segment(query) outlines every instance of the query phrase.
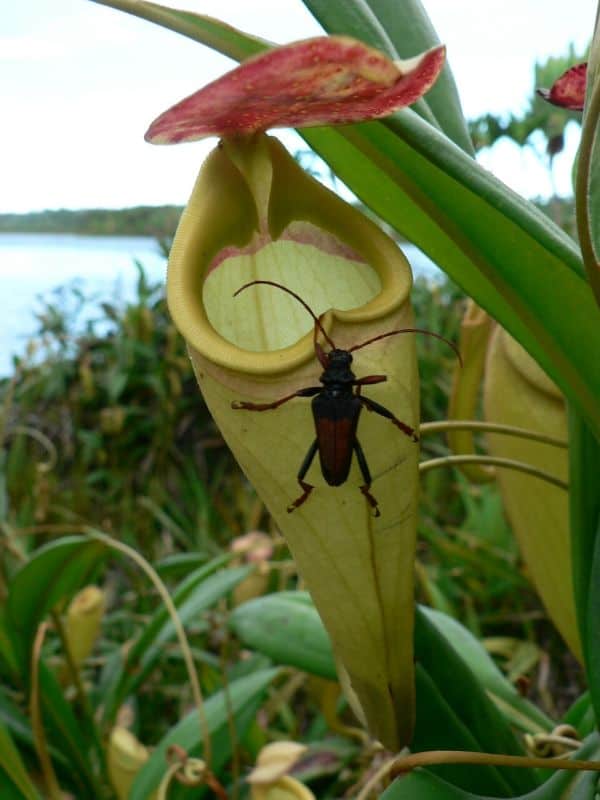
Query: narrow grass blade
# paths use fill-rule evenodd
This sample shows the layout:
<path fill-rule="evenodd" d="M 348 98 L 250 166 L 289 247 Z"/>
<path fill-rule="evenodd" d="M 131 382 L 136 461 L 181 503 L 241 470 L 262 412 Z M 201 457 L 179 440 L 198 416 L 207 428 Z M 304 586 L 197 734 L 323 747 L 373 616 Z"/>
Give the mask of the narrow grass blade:
<path fill-rule="evenodd" d="M 0 720 L 0 788 L 2 788 L 2 797 L 7 799 L 13 796 L 24 798 L 24 800 L 40 800 L 40 796 L 28 775 L 24 764 L 11 737 L 3 723 Z M 2 786 L 2 780 L 6 780 L 6 788 Z M 10 784 L 14 791 L 11 796 Z"/>
<path fill-rule="evenodd" d="M 106 683 L 103 696 L 104 716 L 105 721 L 113 720 L 120 706 L 129 694 L 135 692 L 157 664 L 166 643 L 175 638 L 175 628 L 165 608 L 161 605 L 154 614 L 128 652 L 124 662 L 117 666 L 111 665 L 112 679 Z M 199 619 L 205 610 L 212 607 L 217 601 L 231 592 L 251 571 L 251 567 L 245 567 L 223 570 L 214 574 L 216 569 L 226 561 L 229 556 L 221 557 L 193 572 L 174 590 L 173 597 L 181 621 L 184 626 L 193 619 Z"/>
<path fill-rule="evenodd" d="M 217 774 L 231 757 L 233 744 L 229 736 L 230 714 L 232 715 L 237 735 L 242 737 L 254 719 L 263 701 L 267 689 L 278 673 L 278 669 L 267 669 L 232 682 L 227 691 L 221 690 L 207 700 L 204 707 L 213 745 L 214 758 L 210 768 Z M 145 765 L 137 776 L 129 796 L 129 800 L 146 800 L 157 788 L 165 772 L 166 764 L 166 753 L 170 745 L 176 744 L 193 757 L 201 755 L 200 729 L 197 711 L 193 711 L 181 720 L 160 742 Z M 205 790 L 199 789 L 195 792 L 194 797 L 204 796 Z"/>

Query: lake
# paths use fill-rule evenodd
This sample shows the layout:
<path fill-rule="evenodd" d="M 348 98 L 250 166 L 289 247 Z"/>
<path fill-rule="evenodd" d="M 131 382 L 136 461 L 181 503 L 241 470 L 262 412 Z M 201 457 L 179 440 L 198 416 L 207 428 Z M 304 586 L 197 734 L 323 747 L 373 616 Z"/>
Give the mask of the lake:
<path fill-rule="evenodd" d="M 163 281 L 166 273 L 166 262 L 155 239 L 148 237 L 85 236 L 56 234 L 11 234 L 1 233 L 0 238 L 0 318 L 3 322 L 0 332 L 0 376 L 9 375 L 12 369 L 11 355 L 24 353 L 27 341 L 35 334 L 37 326 L 35 314 L 43 309 L 40 299 L 57 303 L 61 301 L 57 289 L 68 284 L 76 284 L 86 296 L 94 296 L 94 303 L 79 318 L 80 324 L 93 317 L 99 302 L 127 301 L 134 299 L 137 276 L 136 260 L 142 264 L 150 281 Z M 412 245 L 403 245 L 403 249 L 412 265 L 414 273 L 435 280 L 442 274 L 428 258 Z"/>

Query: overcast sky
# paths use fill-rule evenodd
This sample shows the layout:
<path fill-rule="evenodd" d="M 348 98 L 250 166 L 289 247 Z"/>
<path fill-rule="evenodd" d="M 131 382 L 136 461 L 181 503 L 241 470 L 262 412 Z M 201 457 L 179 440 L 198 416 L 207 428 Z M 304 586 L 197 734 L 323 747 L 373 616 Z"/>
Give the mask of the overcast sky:
<path fill-rule="evenodd" d="M 142 141 L 149 122 L 160 112 L 233 66 L 231 61 L 194 42 L 139 19 L 85 0 L 21 0 L 4 2 L 0 19 L 0 102 L 3 116 L 0 131 L 0 211 L 24 211 L 48 208 L 119 207 L 142 204 L 185 203 L 202 159 L 215 141 L 159 148 Z M 422 0 L 447 50 L 468 118 L 487 112 L 506 114 L 523 110 L 531 93 L 534 61 L 564 53 L 572 41 L 581 52 L 591 37 L 596 4 L 591 0 Z M 319 26 L 299 0 L 182 0 L 168 4 L 218 17 L 246 31 L 282 43 L 319 34 Z M 521 150 L 504 141 L 480 157 L 485 165 L 524 196 L 547 195 L 550 189 L 546 170 L 532 150 Z M 577 125 L 569 129 L 567 153 L 557 159 L 556 180 L 559 193 L 569 193 L 571 163 L 577 140 Z M 291 149 L 302 146 L 291 134 L 284 139 Z"/>

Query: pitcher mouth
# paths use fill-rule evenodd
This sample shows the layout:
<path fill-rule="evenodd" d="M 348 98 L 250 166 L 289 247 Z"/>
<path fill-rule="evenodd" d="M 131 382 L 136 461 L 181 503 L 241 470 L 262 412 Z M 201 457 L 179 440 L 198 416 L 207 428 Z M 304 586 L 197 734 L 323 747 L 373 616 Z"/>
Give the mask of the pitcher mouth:
<path fill-rule="evenodd" d="M 233 298 L 233 292 L 251 280 L 261 279 L 274 281 L 294 291 L 304 299 L 318 316 L 332 310 L 349 312 L 365 305 L 380 293 L 381 285 L 377 273 L 351 248 L 309 223 L 292 223 L 275 242 L 266 236 L 255 237 L 248 247 L 236 251 L 232 247 L 225 258 L 220 259 L 218 266 L 209 268 L 203 287 L 203 303 L 209 322 L 222 337 L 239 348 L 254 352 L 269 352 L 288 348 L 313 331 L 313 321 L 303 308 L 288 295 L 268 287 L 256 287 Z"/>
<path fill-rule="evenodd" d="M 410 267 L 398 246 L 358 211 L 303 172 L 278 141 L 263 135 L 251 139 L 225 143 L 212 153 L 203 166 L 177 232 L 169 259 L 168 300 L 174 321 L 190 345 L 209 360 L 228 369 L 256 375 L 272 375 L 288 371 L 314 357 L 311 317 L 286 294 L 258 286 L 234 298 L 235 290 L 255 279 L 273 280 L 299 293 L 322 319 L 326 329 L 338 321 L 349 325 L 367 323 L 388 315 L 406 301 L 412 282 Z"/>

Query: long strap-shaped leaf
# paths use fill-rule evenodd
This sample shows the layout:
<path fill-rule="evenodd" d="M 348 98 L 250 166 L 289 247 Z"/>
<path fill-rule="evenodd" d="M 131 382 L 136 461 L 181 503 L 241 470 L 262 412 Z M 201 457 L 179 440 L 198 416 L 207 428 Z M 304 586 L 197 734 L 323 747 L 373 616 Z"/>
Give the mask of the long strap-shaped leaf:
<path fill-rule="evenodd" d="M 598 624 L 600 608 L 600 493 L 598 489 L 598 477 L 600 473 L 600 441 L 593 437 L 587 425 L 574 410 L 570 408 L 569 423 L 569 438 L 570 518 L 573 573 L 576 607 L 587 672 L 590 694 L 597 719 L 600 718 L 600 651 L 598 647 Z"/>
<path fill-rule="evenodd" d="M 100 4 L 112 7 L 139 17 L 186 36 L 214 49 L 231 58 L 240 61 L 267 49 L 275 44 L 265 40 L 246 34 L 219 20 L 187 11 L 171 8 L 145 0 L 91 0 Z"/>
<path fill-rule="evenodd" d="M 533 355 L 583 415 L 594 432 L 600 438 L 600 360 L 600 318 L 576 248 L 558 227 L 485 171 L 441 133 L 409 110 L 396 115 L 389 121 L 332 129 L 305 129 L 303 135 L 359 197 L 387 221 L 422 248 Z M 100 0 L 104 3 L 143 17 L 202 42 L 236 59 L 252 55 L 268 46 L 261 40 L 244 34 L 216 20 L 170 9 L 142 0 Z"/>
<path fill-rule="evenodd" d="M 600 434 L 600 358 L 600 317 L 574 247 L 563 233 L 446 139 L 408 110 L 396 115 L 392 121 L 329 129 L 305 129 L 301 134 L 363 201 L 400 232 L 417 244 L 513 335 L 528 350 L 580 410 L 594 430 Z"/>
<path fill-rule="evenodd" d="M 3 792 L 2 796 L 7 798 L 14 797 L 19 797 L 25 800 L 39 800 L 40 796 L 27 773 L 25 766 L 11 737 L 4 724 L 0 720 L 0 788 Z"/>
<path fill-rule="evenodd" d="M 600 124 L 600 5 L 597 9 L 594 34 L 588 63 L 585 111 L 582 123 L 582 130 L 577 173 L 576 197 L 578 233 L 586 269 L 598 303 L 600 306 Z"/>
<path fill-rule="evenodd" d="M 327 32 L 352 36 L 387 54 L 393 60 L 400 58 L 402 54 L 398 51 L 388 34 L 365 0 L 353 0 L 345 3 L 340 9 L 340 3 L 327 0 L 303 0 L 307 7 Z M 420 98 L 413 106 L 416 112 L 434 126 L 440 126 L 426 99 Z M 409 55 L 415 55 L 429 48 L 423 48 Z"/>
<path fill-rule="evenodd" d="M 395 0 L 304 0 L 305 5 L 329 33 L 350 35 L 386 53 L 392 58 L 407 59 L 433 47 L 440 43 L 420 0 L 403 0 L 401 5 Z M 472 153 L 473 149 L 450 67 L 447 63 L 426 98 L 422 98 L 413 107 L 422 117 L 439 127 L 459 146 L 467 152 Z"/>

